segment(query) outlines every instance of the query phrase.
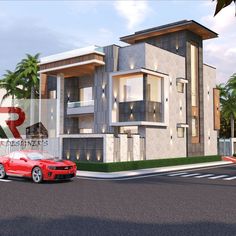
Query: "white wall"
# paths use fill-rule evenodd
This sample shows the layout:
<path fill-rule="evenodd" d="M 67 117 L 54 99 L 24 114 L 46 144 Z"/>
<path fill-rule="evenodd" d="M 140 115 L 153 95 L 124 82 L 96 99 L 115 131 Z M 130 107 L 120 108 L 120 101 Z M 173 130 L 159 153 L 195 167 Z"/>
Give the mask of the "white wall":
<path fill-rule="evenodd" d="M 161 158 L 182 157 L 186 157 L 186 129 L 184 138 L 177 138 L 177 123 L 186 123 L 186 93 L 178 93 L 176 86 L 176 78 L 180 77 L 185 78 L 185 58 L 164 50 L 148 44 L 146 44 L 145 49 L 146 60 L 145 67 L 149 69 L 168 74 L 170 82 L 167 85 L 169 92 L 169 98 L 168 102 L 169 108 L 169 125 L 165 128 L 157 128 L 151 127 L 145 128 L 146 144 L 146 159 L 157 159 Z M 180 107 L 183 107 L 181 112 Z"/>
<path fill-rule="evenodd" d="M 204 122 L 204 131 L 205 135 L 204 140 L 205 144 L 204 148 L 205 152 L 205 155 L 216 155 L 217 153 L 217 131 L 214 130 L 214 123 L 213 102 L 213 90 L 216 86 L 216 70 L 210 66 L 204 65 L 203 68 L 203 73 L 204 93 Z M 208 96 L 208 92 L 209 90 L 209 94 Z"/>

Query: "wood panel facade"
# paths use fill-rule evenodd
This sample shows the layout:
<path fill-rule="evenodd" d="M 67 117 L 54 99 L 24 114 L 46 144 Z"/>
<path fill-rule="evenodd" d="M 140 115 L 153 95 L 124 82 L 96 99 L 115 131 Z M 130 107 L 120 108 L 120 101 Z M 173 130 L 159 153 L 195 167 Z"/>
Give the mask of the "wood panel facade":
<path fill-rule="evenodd" d="M 214 88 L 213 91 L 213 103 L 214 109 L 213 107 L 214 111 L 214 129 L 216 130 L 220 130 L 220 93 L 219 89 Z"/>
<path fill-rule="evenodd" d="M 66 59 L 53 62 L 51 62 L 43 64 L 40 65 L 40 69 L 41 71 L 55 68 L 65 66 L 72 64 L 94 60 L 96 60 L 104 62 L 104 56 L 96 53 L 92 53 L 90 54 Z"/>

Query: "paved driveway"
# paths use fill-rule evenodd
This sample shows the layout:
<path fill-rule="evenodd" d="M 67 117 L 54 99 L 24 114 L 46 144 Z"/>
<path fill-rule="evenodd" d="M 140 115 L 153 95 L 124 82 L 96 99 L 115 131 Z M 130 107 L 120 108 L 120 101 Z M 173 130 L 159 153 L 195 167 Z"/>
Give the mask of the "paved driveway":
<path fill-rule="evenodd" d="M 182 236 L 199 235 L 236 235 L 236 209 L 235 205 L 236 197 L 236 165 L 225 167 L 168 173 L 159 176 L 124 180 L 109 181 L 76 179 L 70 182 L 35 184 L 28 180 L 12 179 L 8 182 L 0 182 L 0 235 L 98 235 L 107 235 L 111 236 L 122 235 L 178 235 Z"/>

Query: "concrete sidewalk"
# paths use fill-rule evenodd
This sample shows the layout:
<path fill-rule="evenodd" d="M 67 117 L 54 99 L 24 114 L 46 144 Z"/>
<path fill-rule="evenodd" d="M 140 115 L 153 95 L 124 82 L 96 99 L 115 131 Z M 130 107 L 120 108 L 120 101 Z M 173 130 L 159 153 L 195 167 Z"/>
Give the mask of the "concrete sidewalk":
<path fill-rule="evenodd" d="M 112 172 L 103 172 L 83 171 L 77 171 L 77 177 L 85 178 L 98 179 L 118 179 L 125 178 L 142 176 L 160 174 L 165 172 L 178 171 L 192 169 L 208 167 L 212 167 L 232 164 L 232 162 L 230 161 L 218 161 L 216 162 L 211 162 L 194 164 L 180 165 L 176 166 L 164 167 L 151 168 L 147 169 L 132 170 L 128 171 Z"/>

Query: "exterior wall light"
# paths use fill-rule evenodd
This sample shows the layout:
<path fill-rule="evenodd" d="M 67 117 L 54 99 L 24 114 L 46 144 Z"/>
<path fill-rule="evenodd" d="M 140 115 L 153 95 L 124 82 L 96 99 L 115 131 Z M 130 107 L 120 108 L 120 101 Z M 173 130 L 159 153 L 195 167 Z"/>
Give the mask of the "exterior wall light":
<path fill-rule="evenodd" d="M 76 154 L 76 159 L 79 160 L 80 158 L 80 152 L 78 150 Z"/>
<path fill-rule="evenodd" d="M 70 100 L 70 92 L 67 93 L 67 99 L 69 103 Z"/>
<path fill-rule="evenodd" d="M 70 159 L 70 152 L 68 150 L 66 153 L 66 158 L 69 159 Z"/>
<path fill-rule="evenodd" d="M 177 42 L 176 44 L 176 50 L 177 54 L 179 50 L 179 46 Z"/>
<path fill-rule="evenodd" d="M 173 133 L 171 128 L 170 130 L 170 143 L 172 146 L 173 142 Z"/>
<path fill-rule="evenodd" d="M 88 152 L 86 156 L 87 161 L 91 160 L 90 159 L 90 154 Z"/>
<path fill-rule="evenodd" d="M 101 160 L 101 156 L 99 152 L 97 155 L 97 161 L 100 161 Z"/>
<path fill-rule="evenodd" d="M 105 129 L 106 131 L 105 126 L 103 126 L 102 131 L 102 133 L 105 133 Z"/>
<path fill-rule="evenodd" d="M 102 97 L 105 98 L 105 85 L 103 85 L 102 88 Z"/>
<path fill-rule="evenodd" d="M 133 70 L 134 68 L 134 64 L 132 62 L 130 65 L 130 69 Z"/>
<path fill-rule="evenodd" d="M 67 129 L 67 134 L 70 134 L 70 129 Z"/>

